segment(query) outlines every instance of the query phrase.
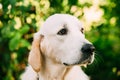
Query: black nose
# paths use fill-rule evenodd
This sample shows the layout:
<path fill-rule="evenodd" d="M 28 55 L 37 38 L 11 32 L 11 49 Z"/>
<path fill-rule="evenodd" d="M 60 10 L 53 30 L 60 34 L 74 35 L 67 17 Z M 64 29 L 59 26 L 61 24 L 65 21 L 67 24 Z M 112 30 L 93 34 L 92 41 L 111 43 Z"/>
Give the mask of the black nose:
<path fill-rule="evenodd" d="M 83 44 L 81 51 L 84 53 L 91 54 L 92 55 L 95 50 L 95 47 L 91 44 L 85 44 L 84 46 Z"/>

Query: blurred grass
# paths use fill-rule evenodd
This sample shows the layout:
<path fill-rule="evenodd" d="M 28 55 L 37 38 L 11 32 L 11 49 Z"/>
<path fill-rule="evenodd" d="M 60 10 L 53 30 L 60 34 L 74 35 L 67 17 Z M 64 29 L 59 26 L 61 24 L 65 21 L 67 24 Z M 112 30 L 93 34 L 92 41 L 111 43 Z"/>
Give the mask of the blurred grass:
<path fill-rule="evenodd" d="M 37 32 L 47 17 L 55 13 L 64 13 L 71 14 L 77 17 L 82 21 L 85 26 L 87 40 L 88 38 L 95 46 L 97 50 L 96 51 L 96 58 L 95 62 L 86 69 L 85 70 L 88 75 L 90 75 L 92 80 L 120 80 L 120 1 L 118 0 L 0 0 L 0 60 L 1 58 L 0 65 L 0 72 L 0 80 L 19 80 L 19 78 L 24 69 L 27 64 L 27 58 L 31 45 L 33 33 Z"/>

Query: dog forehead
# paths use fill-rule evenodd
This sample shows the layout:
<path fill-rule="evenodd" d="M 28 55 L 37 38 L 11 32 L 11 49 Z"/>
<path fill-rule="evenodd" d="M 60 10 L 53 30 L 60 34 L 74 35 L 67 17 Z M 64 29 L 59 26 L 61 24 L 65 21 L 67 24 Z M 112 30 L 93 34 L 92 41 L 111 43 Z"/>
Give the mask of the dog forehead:
<path fill-rule="evenodd" d="M 80 27 L 80 28 L 83 27 L 81 22 L 75 17 L 71 15 L 65 14 L 55 14 L 51 16 L 47 18 L 47 19 L 44 23 L 40 29 L 40 32 L 43 34 L 50 34 L 54 33 L 54 32 L 59 30 L 59 28 L 60 30 L 62 26 L 67 25 L 74 25 Z"/>

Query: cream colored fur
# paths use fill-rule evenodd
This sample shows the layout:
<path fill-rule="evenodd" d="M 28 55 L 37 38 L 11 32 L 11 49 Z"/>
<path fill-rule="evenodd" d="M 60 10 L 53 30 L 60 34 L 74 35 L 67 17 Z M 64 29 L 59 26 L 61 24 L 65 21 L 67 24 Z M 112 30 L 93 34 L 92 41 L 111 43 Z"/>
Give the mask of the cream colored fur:
<path fill-rule="evenodd" d="M 51 16 L 45 21 L 45 22 L 41 28 L 37 33 L 35 33 L 33 41 L 31 50 L 29 54 L 29 58 L 28 59 L 29 65 L 24 72 L 21 77 L 22 80 L 37 80 L 38 77 L 39 79 L 40 80 L 89 80 L 89 77 L 84 73 L 80 67 L 83 64 L 75 65 L 71 65 L 77 62 L 82 58 L 81 53 L 82 55 L 81 49 L 85 42 L 86 43 L 91 43 L 87 40 L 86 40 L 84 35 L 81 31 L 81 30 L 83 27 L 79 20 L 75 17 L 67 14 L 56 14 Z M 68 31 L 66 35 L 59 35 L 57 34 L 63 27 L 67 28 Z M 66 63 L 70 64 L 70 66 L 67 66 L 63 64 Z M 92 57 L 93 59 L 93 56 Z"/>

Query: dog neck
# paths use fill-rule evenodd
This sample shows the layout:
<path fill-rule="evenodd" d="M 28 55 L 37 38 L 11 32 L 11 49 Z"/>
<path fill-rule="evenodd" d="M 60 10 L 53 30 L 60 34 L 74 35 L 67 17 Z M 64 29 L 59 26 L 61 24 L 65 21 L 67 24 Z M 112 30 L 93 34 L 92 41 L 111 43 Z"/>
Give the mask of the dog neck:
<path fill-rule="evenodd" d="M 38 80 L 64 80 L 64 77 L 67 71 L 67 68 L 63 65 L 53 62 L 52 61 L 52 60 L 48 58 L 43 61 L 45 61 L 39 74 L 39 75 L 41 79 Z"/>

